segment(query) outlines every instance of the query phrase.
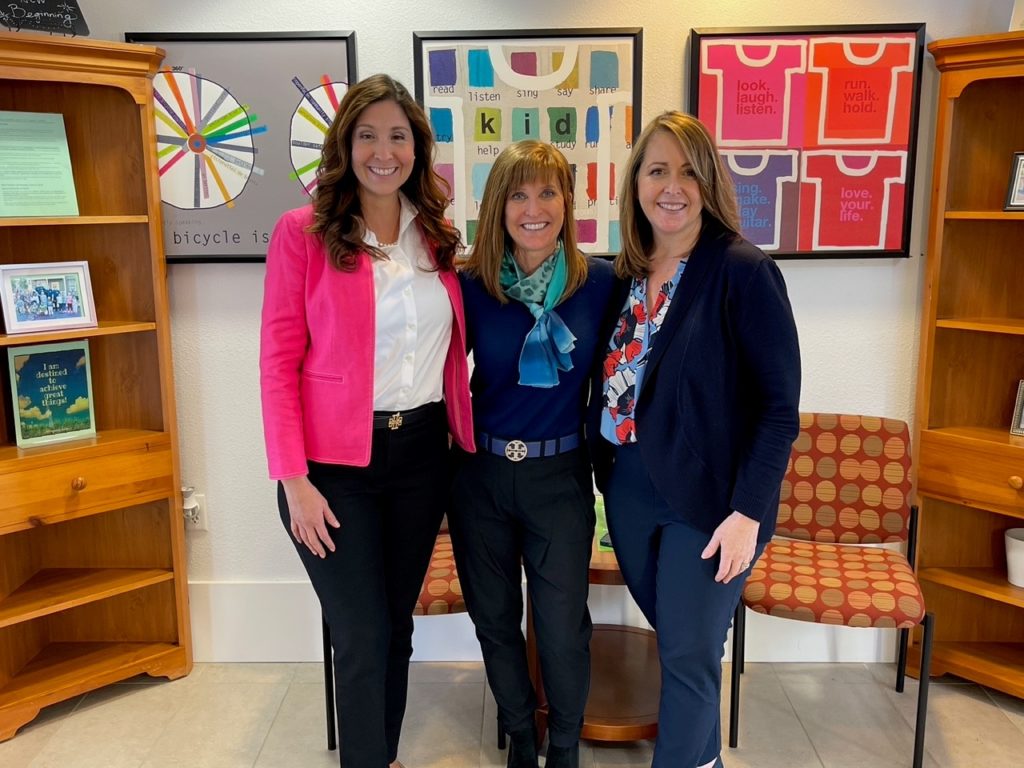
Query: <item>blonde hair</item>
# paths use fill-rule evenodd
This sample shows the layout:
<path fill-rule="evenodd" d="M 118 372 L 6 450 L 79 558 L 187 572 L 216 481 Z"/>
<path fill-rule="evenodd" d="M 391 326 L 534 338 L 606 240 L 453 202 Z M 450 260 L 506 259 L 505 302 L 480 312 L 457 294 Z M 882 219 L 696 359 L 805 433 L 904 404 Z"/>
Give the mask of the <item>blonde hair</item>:
<path fill-rule="evenodd" d="M 622 248 L 615 260 L 616 273 L 621 277 L 644 277 L 647 273 L 648 257 L 653 245 L 653 231 L 637 200 L 637 179 L 651 138 L 659 131 L 664 131 L 675 137 L 690 163 L 699 185 L 704 218 L 710 216 L 724 229 L 735 234 L 740 234 L 740 224 L 733 182 L 719 154 L 713 138 L 704 125 L 695 117 L 676 111 L 666 111 L 656 117 L 647 125 L 634 145 L 623 176 L 619 201 L 619 213 Z"/>
<path fill-rule="evenodd" d="M 525 184 L 538 181 L 549 181 L 558 187 L 564 202 L 564 215 L 561 236 L 565 252 L 567 271 L 566 285 L 559 303 L 566 299 L 585 283 L 588 269 L 587 259 L 577 248 L 575 220 L 573 214 L 574 188 L 572 171 L 565 157 L 553 145 L 533 140 L 526 140 L 509 145 L 497 158 L 489 174 L 481 202 L 478 227 L 470 256 L 464 263 L 463 268 L 467 273 L 479 278 L 487 292 L 503 304 L 507 301 L 500 284 L 501 263 L 505 250 L 514 248 L 514 243 L 505 228 L 505 207 L 509 196 Z"/>

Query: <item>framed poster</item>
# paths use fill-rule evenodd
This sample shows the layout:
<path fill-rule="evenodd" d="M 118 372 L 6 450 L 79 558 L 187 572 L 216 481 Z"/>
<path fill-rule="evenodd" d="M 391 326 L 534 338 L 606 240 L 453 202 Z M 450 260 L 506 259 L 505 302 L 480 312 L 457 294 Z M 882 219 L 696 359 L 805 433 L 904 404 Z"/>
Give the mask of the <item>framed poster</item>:
<path fill-rule="evenodd" d="M 735 183 L 743 234 L 775 258 L 908 257 L 925 24 L 691 30 L 690 109 L 712 131 Z"/>
<path fill-rule="evenodd" d="M 169 262 L 263 261 L 273 226 L 283 211 L 304 205 L 315 185 L 323 139 L 349 83 L 356 79 L 354 32 L 290 32 L 286 33 L 125 33 L 126 41 L 156 45 L 167 51 L 163 69 L 154 78 L 157 145 L 166 256 Z"/>
<path fill-rule="evenodd" d="M 97 321 L 88 261 L 74 261 L 31 264 L 0 264 L 0 296 L 6 333 L 13 334 L 96 327 Z"/>
<path fill-rule="evenodd" d="M 88 340 L 8 348 L 8 361 L 13 400 L 18 413 L 14 420 L 17 447 L 23 447 L 95 436 L 96 431 L 91 382 L 91 373 Z"/>
<path fill-rule="evenodd" d="M 437 144 L 435 170 L 450 184 L 451 198 L 447 214 L 470 245 L 475 236 L 479 206 L 484 186 L 495 157 L 510 143 L 528 138 L 553 143 L 566 157 L 575 174 L 575 212 L 580 250 L 590 253 L 614 253 L 620 249 L 617 174 L 626 164 L 634 137 L 641 130 L 642 34 L 641 28 L 604 29 L 420 32 L 413 34 L 416 97 L 428 112 Z"/>

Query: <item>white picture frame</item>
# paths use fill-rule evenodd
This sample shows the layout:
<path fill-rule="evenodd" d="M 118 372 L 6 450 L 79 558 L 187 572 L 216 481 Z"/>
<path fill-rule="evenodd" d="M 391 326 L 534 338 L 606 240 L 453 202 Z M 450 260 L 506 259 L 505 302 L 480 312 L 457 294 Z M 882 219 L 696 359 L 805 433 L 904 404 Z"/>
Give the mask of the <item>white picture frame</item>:
<path fill-rule="evenodd" d="M 0 295 L 6 334 L 22 334 L 95 327 L 98 325 L 88 263 L 84 261 L 18 264 L 0 264 Z"/>

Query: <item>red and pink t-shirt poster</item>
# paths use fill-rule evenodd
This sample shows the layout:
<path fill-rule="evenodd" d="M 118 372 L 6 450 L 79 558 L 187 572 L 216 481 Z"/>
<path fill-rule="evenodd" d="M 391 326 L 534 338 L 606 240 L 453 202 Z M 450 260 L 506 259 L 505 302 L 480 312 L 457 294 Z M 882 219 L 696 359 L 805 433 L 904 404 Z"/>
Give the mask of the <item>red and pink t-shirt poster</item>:
<path fill-rule="evenodd" d="M 873 26 L 799 34 L 767 31 L 695 32 L 693 60 L 697 67 L 691 86 L 691 109 L 713 133 L 736 188 L 743 235 L 768 253 L 800 256 L 883 255 L 905 255 L 910 241 L 906 230 L 908 191 L 912 182 L 923 25 L 901 25 L 883 30 Z"/>

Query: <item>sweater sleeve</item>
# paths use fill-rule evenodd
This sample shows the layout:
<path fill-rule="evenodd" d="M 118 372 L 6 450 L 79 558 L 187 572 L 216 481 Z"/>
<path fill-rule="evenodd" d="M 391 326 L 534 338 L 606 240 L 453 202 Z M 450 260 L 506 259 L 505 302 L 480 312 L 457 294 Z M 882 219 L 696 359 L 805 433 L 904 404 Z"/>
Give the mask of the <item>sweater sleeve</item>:
<path fill-rule="evenodd" d="M 737 304 L 735 330 L 741 363 L 742 389 L 748 401 L 751 418 L 746 437 L 746 449 L 740 460 L 730 507 L 757 521 L 777 512 L 777 492 L 785 473 L 792 445 L 799 432 L 799 401 L 801 374 L 800 355 L 796 327 L 783 278 L 776 264 L 765 257 L 751 274 Z"/>
<path fill-rule="evenodd" d="M 311 236 L 304 232 L 301 211 L 289 211 L 277 222 L 268 247 L 260 340 L 260 376 L 264 431 L 270 478 L 283 479 L 307 474 L 300 382 L 303 363 L 309 341 L 306 313 L 305 288 L 307 268 L 306 239 Z"/>

